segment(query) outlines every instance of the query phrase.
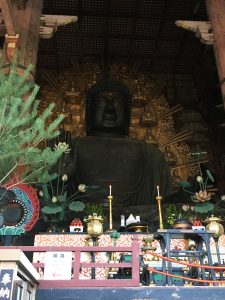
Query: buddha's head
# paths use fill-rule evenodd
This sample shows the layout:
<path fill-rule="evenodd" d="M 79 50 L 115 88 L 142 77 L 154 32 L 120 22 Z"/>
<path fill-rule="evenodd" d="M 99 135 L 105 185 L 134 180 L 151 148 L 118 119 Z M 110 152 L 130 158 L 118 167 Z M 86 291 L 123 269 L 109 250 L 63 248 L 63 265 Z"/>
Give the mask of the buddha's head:
<path fill-rule="evenodd" d="M 86 129 L 88 135 L 104 135 L 121 136 L 128 135 L 130 120 L 131 99 L 131 95 L 128 89 L 122 82 L 115 80 L 103 80 L 96 83 L 88 92 L 86 104 Z"/>

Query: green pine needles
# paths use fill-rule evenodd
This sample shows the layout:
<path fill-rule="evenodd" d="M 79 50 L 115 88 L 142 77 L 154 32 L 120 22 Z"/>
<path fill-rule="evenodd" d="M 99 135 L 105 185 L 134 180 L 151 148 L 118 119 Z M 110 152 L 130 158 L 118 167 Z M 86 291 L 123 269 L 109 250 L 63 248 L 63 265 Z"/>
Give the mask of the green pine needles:
<path fill-rule="evenodd" d="M 53 150 L 49 147 L 41 148 L 40 146 L 43 141 L 55 138 L 59 133 L 57 129 L 64 116 L 60 116 L 51 123 L 47 124 L 47 119 L 52 113 L 55 104 L 50 105 L 38 116 L 38 108 L 39 102 L 36 97 L 40 87 L 30 81 L 29 77 L 32 66 L 29 66 L 24 72 L 23 76 L 17 75 L 17 68 L 14 61 L 10 68 L 8 76 L 0 72 L 0 186 L 4 185 L 8 180 L 18 177 L 17 183 L 30 184 L 34 184 L 38 182 L 47 182 L 55 177 L 57 174 L 50 174 L 50 169 L 57 161 L 64 151 L 58 148 Z"/>

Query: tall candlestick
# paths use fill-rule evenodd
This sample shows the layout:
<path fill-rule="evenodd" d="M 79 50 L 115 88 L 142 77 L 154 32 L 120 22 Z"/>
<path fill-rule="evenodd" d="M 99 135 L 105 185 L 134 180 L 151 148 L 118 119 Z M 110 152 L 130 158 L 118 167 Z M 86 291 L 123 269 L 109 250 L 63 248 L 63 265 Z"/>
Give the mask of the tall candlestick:
<path fill-rule="evenodd" d="M 111 197 L 112 193 L 112 185 L 109 185 L 109 194 Z"/>
<path fill-rule="evenodd" d="M 160 196 L 159 190 L 159 186 L 157 184 L 157 196 Z"/>
<path fill-rule="evenodd" d="M 113 231 L 113 227 L 112 214 L 112 204 L 113 196 L 111 195 L 108 196 L 109 204 L 109 230 L 108 228 L 107 232 L 111 232 Z"/>
<path fill-rule="evenodd" d="M 160 195 L 156 196 L 156 199 L 158 203 L 159 217 L 159 225 L 160 229 L 163 229 L 163 225 L 162 212 L 161 206 L 162 196 L 158 196 Z"/>

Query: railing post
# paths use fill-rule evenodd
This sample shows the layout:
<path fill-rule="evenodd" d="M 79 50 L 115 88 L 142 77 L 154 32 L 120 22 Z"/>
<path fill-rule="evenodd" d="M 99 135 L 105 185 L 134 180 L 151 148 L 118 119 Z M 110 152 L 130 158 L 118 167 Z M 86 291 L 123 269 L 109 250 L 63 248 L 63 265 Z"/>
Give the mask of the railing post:
<path fill-rule="evenodd" d="M 73 267 L 73 280 L 78 280 L 79 278 L 80 267 L 81 259 L 81 251 L 77 250 L 73 252 L 75 253 L 74 254 L 75 258 L 74 256 Z"/>
<path fill-rule="evenodd" d="M 138 240 L 139 239 L 135 236 L 134 235 L 132 242 L 132 280 L 133 286 L 139 286 L 140 284 L 140 265 L 139 250 L 140 246 Z"/>

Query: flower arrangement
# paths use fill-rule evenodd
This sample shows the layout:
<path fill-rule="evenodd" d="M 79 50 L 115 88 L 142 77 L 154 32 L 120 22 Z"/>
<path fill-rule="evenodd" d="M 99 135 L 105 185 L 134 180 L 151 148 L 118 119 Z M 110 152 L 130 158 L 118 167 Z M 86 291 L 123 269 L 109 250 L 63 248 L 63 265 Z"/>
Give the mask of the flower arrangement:
<path fill-rule="evenodd" d="M 85 203 L 78 201 L 74 201 L 84 196 L 80 194 L 87 192 L 86 191 L 90 188 L 84 184 L 80 184 L 78 187 L 77 191 L 72 195 L 68 197 L 67 198 L 67 193 L 66 189 L 62 187 L 62 189 L 57 191 L 59 192 L 57 193 L 56 194 L 54 189 L 52 194 L 49 193 L 49 188 L 47 187 L 47 183 L 42 185 L 43 189 L 38 193 L 41 197 L 42 203 L 47 202 L 48 203 L 41 208 L 41 212 L 46 215 L 54 215 L 55 217 L 54 219 L 59 221 L 63 221 L 67 210 L 78 212 L 79 211 L 83 211 L 85 207 Z M 61 185 L 64 186 L 65 179 L 67 178 L 67 174 L 64 174 L 61 179 L 63 184 Z"/>
<path fill-rule="evenodd" d="M 88 196 L 90 191 L 94 191 L 99 187 L 95 186 L 89 186 L 84 184 L 80 184 L 77 189 L 72 195 L 68 195 L 68 184 L 67 186 L 68 178 L 67 174 L 60 175 L 61 171 L 62 160 L 66 155 L 70 153 L 69 143 L 64 142 L 60 142 L 54 146 L 55 149 L 61 149 L 64 153 L 64 157 L 60 158 L 58 170 L 58 176 L 53 180 L 49 181 L 49 183 L 45 183 L 41 184 L 39 191 L 39 195 L 41 199 L 41 203 L 45 205 L 40 209 L 43 215 L 44 220 L 49 221 L 53 221 L 60 222 L 64 220 L 65 216 L 68 211 L 72 211 L 76 212 L 83 211 L 85 207 L 85 204 L 77 199 Z"/>
<path fill-rule="evenodd" d="M 177 220 L 181 219 L 185 219 L 189 216 L 181 210 L 183 209 L 177 205 L 173 203 L 166 207 L 165 212 L 165 219 L 164 224 L 165 228 L 173 228 L 173 227 Z"/>
<path fill-rule="evenodd" d="M 91 216 L 95 215 L 100 216 L 104 219 L 106 219 L 103 207 L 101 204 L 97 203 L 87 203 L 85 209 L 85 213 L 87 216 Z"/>
<path fill-rule="evenodd" d="M 190 194 L 190 198 L 192 202 L 196 203 L 194 206 L 193 210 L 196 212 L 201 213 L 206 213 L 213 210 L 214 206 L 212 203 L 209 203 L 212 197 L 211 193 L 207 190 L 208 183 L 210 180 L 213 184 L 214 183 L 214 179 L 211 173 L 208 169 L 205 172 L 204 176 L 203 177 L 202 167 L 201 169 L 200 159 L 204 157 L 207 153 L 205 152 L 198 152 L 190 154 L 197 159 L 198 165 L 198 169 L 194 177 L 196 179 L 192 182 L 188 181 L 183 181 L 179 182 L 179 184 L 184 192 Z"/>
<path fill-rule="evenodd" d="M 166 227 L 172 227 L 177 219 L 179 215 L 179 212 L 180 214 L 178 207 L 174 204 L 169 205 L 166 209 L 166 218 L 165 222 Z"/>

